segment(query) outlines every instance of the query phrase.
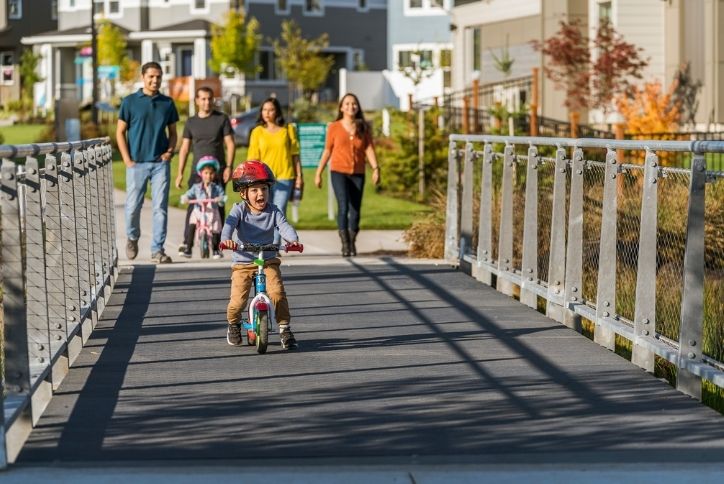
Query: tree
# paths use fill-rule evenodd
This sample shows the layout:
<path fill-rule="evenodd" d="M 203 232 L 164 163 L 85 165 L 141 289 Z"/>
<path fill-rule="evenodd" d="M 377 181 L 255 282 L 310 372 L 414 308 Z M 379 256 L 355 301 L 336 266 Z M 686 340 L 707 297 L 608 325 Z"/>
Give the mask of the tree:
<path fill-rule="evenodd" d="M 98 50 L 98 65 L 111 66 L 120 66 L 120 79 L 125 82 L 132 82 L 137 78 L 139 62 L 130 59 L 128 55 L 126 36 L 122 31 L 108 20 L 99 21 L 97 42 Z"/>
<path fill-rule="evenodd" d="M 619 111 L 625 119 L 627 132 L 632 134 L 641 133 L 655 133 L 672 132 L 676 130 L 680 114 L 679 103 L 674 100 L 676 88 L 676 82 L 672 83 L 667 92 L 664 92 L 660 81 L 644 83 L 641 87 L 634 88 L 631 96 L 619 95 L 616 103 Z"/>
<path fill-rule="evenodd" d="M 633 92 L 633 80 L 642 78 L 644 70 L 649 61 L 642 58 L 643 49 L 625 41 L 621 35 L 616 32 L 608 19 L 602 19 L 597 30 L 597 34 L 593 41 L 596 57 L 592 64 L 592 95 L 590 107 L 600 109 L 604 115 L 604 121 L 611 108 L 615 98 Z"/>
<path fill-rule="evenodd" d="M 245 13 L 242 9 L 232 9 L 226 15 L 224 25 L 212 25 L 211 50 L 211 58 L 208 65 L 215 71 L 230 77 L 243 74 L 252 75 L 260 72 L 261 68 L 256 61 L 256 54 L 262 37 L 258 34 L 259 26 L 258 22 L 253 16 L 247 21 Z"/>
<path fill-rule="evenodd" d="M 32 107 L 33 103 L 34 85 L 43 79 L 38 73 L 38 66 L 42 57 L 40 54 L 34 53 L 32 49 L 25 49 L 20 58 L 19 70 L 21 86 L 21 101 L 20 105 L 22 114 Z"/>
<path fill-rule="evenodd" d="M 302 35 L 301 28 L 292 20 L 282 22 L 282 28 L 281 39 L 273 40 L 273 46 L 278 65 L 288 80 L 297 90 L 302 92 L 305 99 L 311 99 L 312 95 L 325 81 L 334 62 L 334 57 L 321 54 L 322 50 L 328 47 L 329 43 L 327 33 L 323 34 L 315 39 L 305 39 Z"/>
<path fill-rule="evenodd" d="M 585 108 L 589 105 L 591 68 L 590 51 L 587 38 L 583 33 L 584 27 L 577 18 L 570 22 L 561 21 L 559 31 L 553 36 L 541 42 L 537 41 L 532 42 L 533 47 L 549 59 L 544 64 L 543 71 L 548 78 L 552 80 L 557 88 L 565 90 L 566 94 L 564 104 L 570 111 L 577 112 Z"/>

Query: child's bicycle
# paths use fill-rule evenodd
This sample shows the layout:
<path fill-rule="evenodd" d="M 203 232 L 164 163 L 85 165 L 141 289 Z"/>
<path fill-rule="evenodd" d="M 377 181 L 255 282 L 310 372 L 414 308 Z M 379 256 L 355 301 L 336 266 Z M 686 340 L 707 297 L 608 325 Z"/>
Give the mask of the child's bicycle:
<path fill-rule="evenodd" d="M 195 204 L 199 206 L 193 210 L 197 211 L 196 236 L 200 252 L 201 258 L 209 258 L 213 237 L 211 226 L 215 210 L 218 210 L 214 205 L 220 202 L 214 198 L 208 199 L 192 199 L 188 200 L 188 204 Z"/>
<path fill-rule="evenodd" d="M 277 251 L 281 248 L 279 244 L 263 244 L 241 243 L 239 248 L 249 252 L 258 252 L 257 258 L 252 262 L 257 266 L 257 271 L 254 277 L 253 286 L 256 293 L 248 305 L 248 321 L 242 324 L 247 333 L 247 345 L 256 345 L 258 354 L 264 354 L 267 349 L 269 332 L 276 326 L 276 322 L 273 303 L 266 293 L 266 281 L 263 256 L 263 251 Z M 303 252 L 303 244 L 284 245 L 285 252 L 294 251 Z"/>

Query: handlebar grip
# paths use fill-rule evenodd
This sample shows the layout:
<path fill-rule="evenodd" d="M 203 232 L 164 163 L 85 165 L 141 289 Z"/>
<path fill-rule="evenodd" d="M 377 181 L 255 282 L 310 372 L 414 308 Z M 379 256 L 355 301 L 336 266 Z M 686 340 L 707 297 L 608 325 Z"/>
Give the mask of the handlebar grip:
<path fill-rule="evenodd" d="M 286 245 L 285 248 L 285 252 L 295 251 L 301 253 L 303 252 L 303 244 L 299 244 L 295 245 Z"/>

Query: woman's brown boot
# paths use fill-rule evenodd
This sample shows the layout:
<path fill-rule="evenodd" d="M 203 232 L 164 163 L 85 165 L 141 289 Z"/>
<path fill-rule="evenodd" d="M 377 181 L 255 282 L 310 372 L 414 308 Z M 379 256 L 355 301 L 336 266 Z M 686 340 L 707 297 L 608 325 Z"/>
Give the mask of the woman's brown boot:
<path fill-rule="evenodd" d="M 338 230 L 342 245 L 342 256 L 346 257 L 350 257 L 350 239 L 347 230 Z"/>

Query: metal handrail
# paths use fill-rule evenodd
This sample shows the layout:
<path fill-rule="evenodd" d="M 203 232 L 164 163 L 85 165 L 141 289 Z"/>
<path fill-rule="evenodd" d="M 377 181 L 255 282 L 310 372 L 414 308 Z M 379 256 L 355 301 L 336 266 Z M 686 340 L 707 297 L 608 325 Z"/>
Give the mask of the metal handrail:
<path fill-rule="evenodd" d="M 704 353 L 704 324 L 724 325 L 724 314 L 714 314 L 717 302 L 705 298 L 705 289 L 717 294 L 712 284 L 724 284 L 720 275 L 724 259 L 724 250 L 710 239 L 723 231 L 718 214 L 706 209 L 709 200 L 714 208 L 721 204 L 721 190 L 707 191 L 706 185 L 724 182 L 723 172 L 706 169 L 707 153 L 724 153 L 724 141 L 611 140 L 452 134 L 449 147 L 445 248 L 445 257 L 484 283 L 493 284 L 504 294 L 519 293 L 521 302 L 537 309 L 539 297 L 545 300 L 547 315 L 580 331 L 583 318 L 594 323 L 594 341 L 614 350 L 616 334 L 632 341 L 632 363 L 653 372 L 655 355 L 676 365 L 678 390 L 701 399 L 703 379 L 724 389 L 724 365 L 721 361 L 724 342 L 709 341 L 720 358 Z M 691 168 L 670 168 L 661 163 L 660 151 L 691 153 Z M 660 290 L 680 291 L 681 305 L 675 305 L 676 297 L 656 297 Z M 641 165 L 624 160 L 629 151 L 642 151 Z M 539 156 L 538 147 L 555 147 L 555 158 Z M 589 161 L 588 148 L 596 155 L 605 150 L 605 161 Z M 629 278 L 624 286 L 616 269 L 620 266 Z M 516 155 L 516 147 L 527 146 L 527 156 Z M 479 210 L 473 209 L 475 194 L 479 194 Z"/>
<path fill-rule="evenodd" d="M 30 432 L 40 417 L 53 394 L 75 360 L 102 313 L 117 276 L 118 256 L 115 240 L 112 164 L 112 151 L 108 137 L 75 142 L 1 146 L 0 197 L 2 245 L 2 289 L 4 372 L 0 394 L 2 426 L 0 437 L 0 469 L 15 460 Z"/>

